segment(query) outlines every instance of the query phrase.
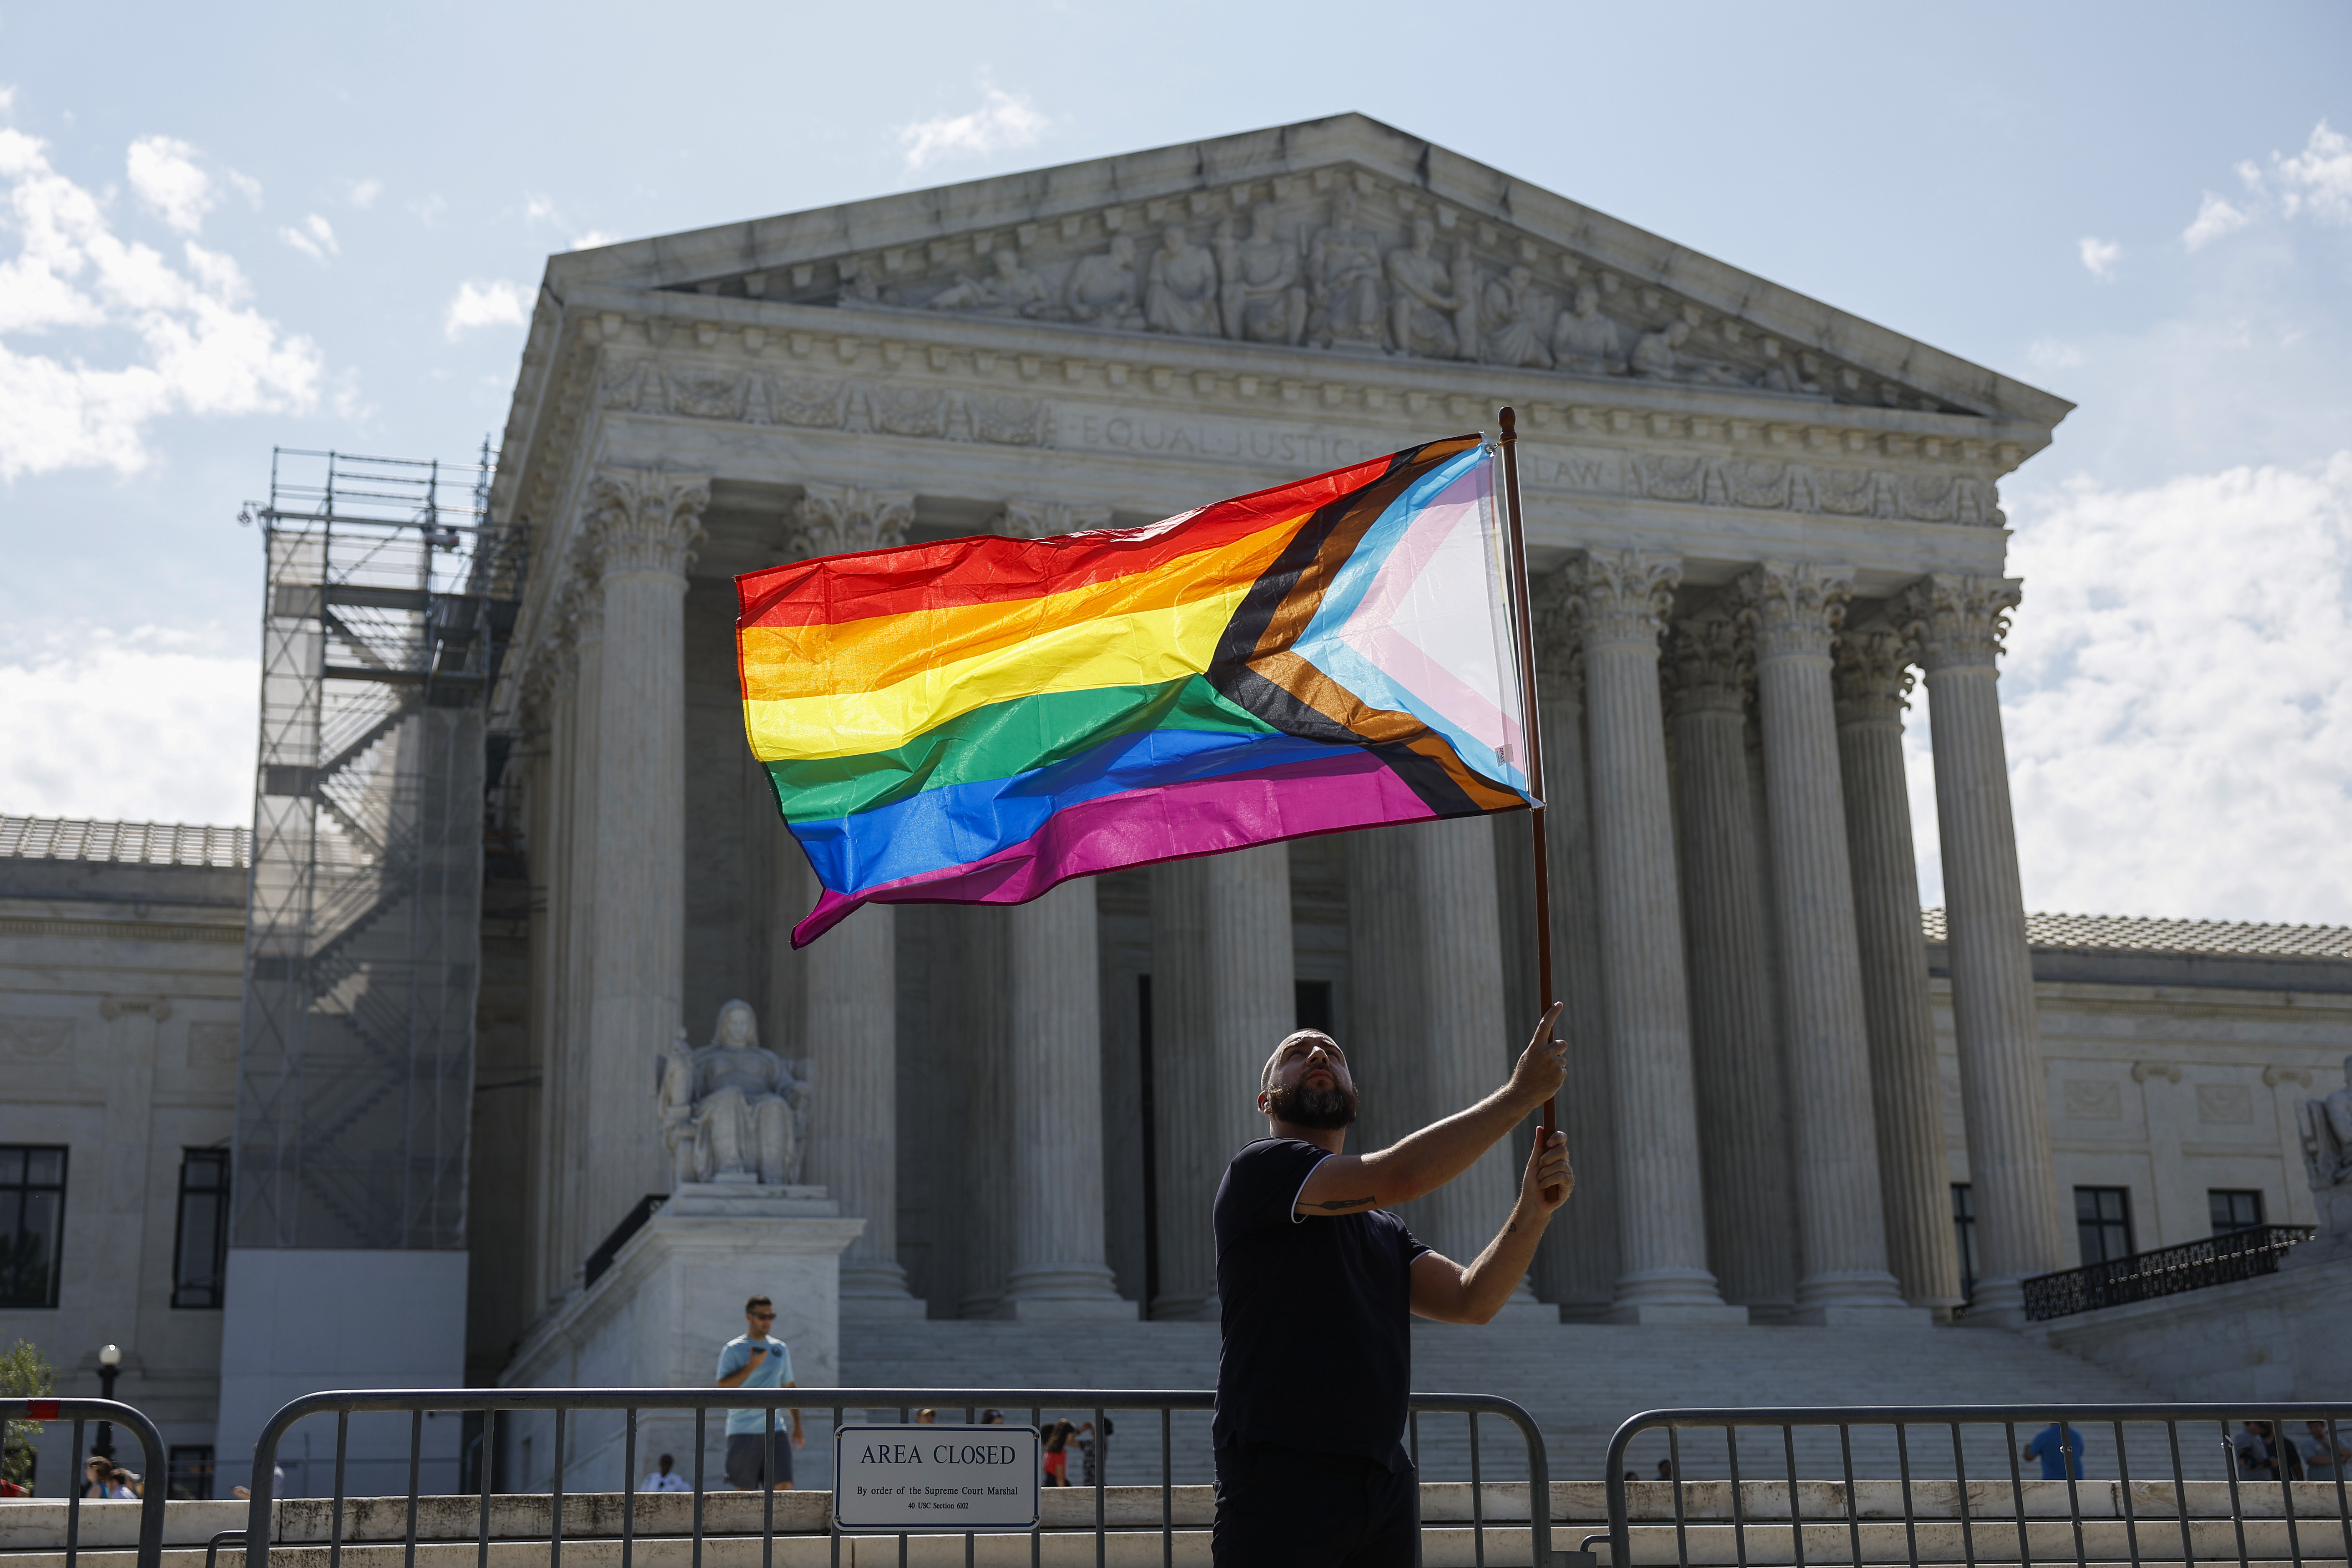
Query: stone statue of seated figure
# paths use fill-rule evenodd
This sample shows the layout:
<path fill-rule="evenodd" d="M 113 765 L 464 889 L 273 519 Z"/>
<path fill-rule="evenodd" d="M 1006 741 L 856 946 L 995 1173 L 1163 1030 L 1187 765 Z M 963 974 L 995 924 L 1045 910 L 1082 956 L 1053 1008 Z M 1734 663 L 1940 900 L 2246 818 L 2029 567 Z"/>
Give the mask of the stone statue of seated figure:
<path fill-rule="evenodd" d="M 803 1160 L 805 1109 L 812 1086 L 777 1056 L 758 1044 L 755 1012 L 748 1003 L 733 999 L 720 1008 L 712 1040 L 698 1050 L 688 1049 L 683 1027 L 668 1053 L 658 1088 L 657 1113 L 677 1183 L 718 1182 L 785 1186 L 798 1183 Z"/>

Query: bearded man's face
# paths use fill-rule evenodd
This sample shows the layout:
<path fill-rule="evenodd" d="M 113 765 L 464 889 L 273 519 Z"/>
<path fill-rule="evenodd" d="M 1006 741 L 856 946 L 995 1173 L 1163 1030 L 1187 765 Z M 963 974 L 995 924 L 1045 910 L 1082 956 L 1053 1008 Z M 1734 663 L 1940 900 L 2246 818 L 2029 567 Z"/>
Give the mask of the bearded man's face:
<path fill-rule="evenodd" d="M 1278 1086 L 1268 1092 L 1269 1108 L 1275 1117 L 1292 1125 L 1318 1130 L 1342 1129 L 1353 1124 L 1358 1116 L 1359 1098 L 1351 1085 L 1342 1082 Z"/>

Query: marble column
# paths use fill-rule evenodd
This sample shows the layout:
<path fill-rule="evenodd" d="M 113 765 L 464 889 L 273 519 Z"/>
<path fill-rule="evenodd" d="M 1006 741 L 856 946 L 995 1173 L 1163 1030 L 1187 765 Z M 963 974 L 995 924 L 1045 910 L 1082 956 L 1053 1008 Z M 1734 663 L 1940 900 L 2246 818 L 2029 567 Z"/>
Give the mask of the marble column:
<path fill-rule="evenodd" d="M 1732 614 L 1720 609 L 1676 622 L 1670 644 L 1670 709 L 1676 748 L 1676 793 L 1693 1046 L 1712 1264 L 1727 1300 L 1770 1316 L 1785 1316 L 1794 1306 L 1786 1101 L 1771 966 L 1767 890 L 1761 875 L 1746 745 L 1748 688 L 1753 674 L 1748 643 Z"/>
<path fill-rule="evenodd" d="M 561 785 L 556 806 L 564 827 L 551 889 L 556 963 L 556 1021 L 543 1096 L 549 1132 L 546 1162 L 550 1218 L 544 1281 L 551 1302 L 580 1287 L 585 1259 L 607 1232 L 593 1230 L 586 1208 L 586 1154 L 593 1135 L 587 1119 L 592 1006 L 594 984 L 598 730 L 603 685 L 603 611 L 592 549 L 583 550 L 564 618 L 571 658 L 558 674 L 570 676 L 571 689 L 560 712 Z"/>
<path fill-rule="evenodd" d="M 1601 970 L 1618 1135 L 1620 1273 L 1611 1316 L 1622 1322 L 1743 1322 L 1746 1309 L 1724 1304 L 1708 1264 L 1685 963 L 1659 677 L 1659 634 L 1681 570 L 1676 559 L 1630 550 L 1596 550 L 1569 565 L 1565 584 L 1578 596 L 1583 642 Z"/>
<path fill-rule="evenodd" d="M 530 921 L 531 986 L 528 1019 L 531 1059 L 539 1067 L 539 1084 L 533 1109 L 537 1135 L 532 1148 L 527 1227 L 526 1299 L 532 1316 L 557 1292 L 550 1287 L 556 1189 L 552 1176 L 558 1131 L 549 1112 L 552 1089 L 562 1064 L 561 930 L 567 880 L 565 841 L 570 824 L 561 803 L 569 781 L 565 757 L 572 724 L 569 715 L 576 661 L 567 638 L 545 638 L 524 682 L 523 728 L 544 737 L 542 749 L 528 763 L 526 835 L 532 871 L 546 891 Z"/>
<path fill-rule="evenodd" d="M 1905 591 L 1895 613 L 1921 651 L 1928 691 L 1956 1036 L 1980 1265 L 1970 1320 L 2022 1322 L 2022 1279 L 2074 1265 L 2058 1196 L 2047 1121 L 2045 1084 L 1997 689 L 2000 638 L 2022 589 L 2017 579 L 1934 574 Z"/>
<path fill-rule="evenodd" d="M 1006 1134 L 1012 1127 L 1012 1024 L 1008 987 L 1012 910 L 979 905 L 950 912 L 961 935 L 962 1012 L 966 1030 L 961 1064 L 965 1102 L 959 1235 L 961 1290 L 957 1314 L 965 1318 L 993 1318 L 1002 1301 L 1011 1246 L 1012 1149 Z"/>
<path fill-rule="evenodd" d="M 896 909 L 867 904 L 803 950 L 803 1036 L 814 1089 L 808 1113 L 808 1152 L 803 1179 L 826 1187 L 843 1216 L 865 1218 L 865 1230 L 841 1255 L 839 1290 L 845 1315 L 922 1317 L 925 1304 L 911 1296 L 897 1252 L 897 1016 Z"/>
<path fill-rule="evenodd" d="M 1011 1113 L 1011 1265 L 995 1316 L 1018 1319 L 1136 1319 L 1136 1304 L 1118 1297 L 1105 1256 L 1100 1007 L 1095 885 L 1079 878 L 1010 912 L 1006 938 Z"/>
<path fill-rule="evenodd" d="M 925 1304 L 910 1295 L 897 1253 L 897 910 L 887 904 L 867 904 L 803 950 L 799 980 L 803 1001 L 801 1045 L 811 1063 L 814 1092 L 809 1109 L 805 1180 L 826 1186 L 843 1216 L 865 1218 L 865 1230 L 841 1256 L 840 1290 L 843 1312 L 867 1317 L 922 1317 Z M 913 516 L 912 496 L 810 484 L 796 510 L 784 551 L 791 559 L 899 544 Z"/>
<path fill-rule="evenodd" d="M 1554 578 L 1537 589 L 1538 690 L 1547 806 L 1543 818 L 1552 884 L 1552 957 L 1557 995 L 1569 1004 L 1560 1028 L 1570 1047 L 1559 1102 L 1559 1126 L 1566 1132 L 1577 1184 L 1569 1207 L 1549 1229 L 1535 1265 L 1537 1294 L 1559 1305 L 1563 1316 L 1582 1319 L 1605 1315 L 1620 1270 L 1617 1221 L 1616 1140 L 1601 987 L 1584 729 L 1584 674 L 1578 602 Z M 1510 841 L 1523 838 L 1518 822 L 1505 820 L 1498 828 Z"/>
<path fill-rule="evenodd" d="M 593 981 L 593 920 L 597 849 L 596 742 L 602 691 L 604 616 L 592 549 L 583 551 L 566 617 L 572 688 L 565 707 L 567 725 L 562 809 L 567 824 L 557 873 L 562 893 L 561 921 L 553 937 L 558 946 L 558 1033 L 553 1048 L 558 1068 L 549 1074 L 547 1104 L 552 1129 L 548 1171 L 554 1188 L 547 1287 L 551 1301 L 579 1287 L 585 1260 L 606 1232 L 592 1230 L 585 1212 L 589 1043 Z"/>
<path fill-rule="evenodd" d="M 1149 1305 L 1151 1318 L 1214 1321 L 1218 1313 L 1211 1213 L 1217 1186 L 1234 1151 L 1266 1130 L 1254 1105 L 1260 1070 L 1276 1043 L 1293 1028 L 1296 1009 L 1288 845 L 1277 843 L 1155 866 L 1150 870 L 1159 1293 Z"/>
<path fill-rule="evenodd" d="M 1512 1029 L 1533 1030 L 1532 1017 L 1517 1027 L 1506 1014 L 1499 911 L 1492 823 L 1482 816 L 1367 831 L 1348 835 L 1351 1038 L 1342 1041 L 1363 1101 L 1364 1124 L 1349 1142 L 1356 1153 L 1377 1148 L 1484 1098 L 1505 1082 L 1515 1055 Z M 1476 1258 L 1507 1218 L 1519 1177 L 1510 1139 L 1504 1139 L 1455 1180 L 1403 1207 L 1402 1215 L 1422 1240 L 1459 1263 Z M 1506 1310 L 1549 1316 L 1522 1282 Z"/>
<path fill-rule="evenodd" d="M 1953 1234 L 1938 1069 L 1902 736 L 1911 650 L 1899 632 L 1877 627 L 1843 632 L 1834 651 L 1834 693 L 1857 932 L 1872 1065 L 1871 1077 L 1889 1263 L 1907 1302 L 1946 1314 L 1962 1300 Z"/>
<path fill-rule="evenodd" d="M 1872 1100 L 1869 1051 L 1831 683 L 1831 643 L 1851 591 L 1851 569 L 1769 561 L 1740 578 L 1736 590 L 1754 632 L 1763 734 L 1775 911 L 1780 930 L 1781 994 L 1795 1159 L 1799 1246 L 1798 1322 L 1829 1322 L 1906 1311 L 1887 1260 Z"/>
<path fill-rule="evenodd" d="M 683 609 L 688 570 L 709 496 L 708 481 L 652 469 L 609 468 L 592 478 L 587 523 L 595 559 L 603 635 L 591 775 L 596 801 L 586 979 L 584 1148 L 594 1152 L 582 1166 L 579 1240 L 592 1249 L 646 1193 L 667 1189 L 671 1176 L 649 1105 L 655 1059 L 677 1037 L 681 1025 L 685 885 Z"/>

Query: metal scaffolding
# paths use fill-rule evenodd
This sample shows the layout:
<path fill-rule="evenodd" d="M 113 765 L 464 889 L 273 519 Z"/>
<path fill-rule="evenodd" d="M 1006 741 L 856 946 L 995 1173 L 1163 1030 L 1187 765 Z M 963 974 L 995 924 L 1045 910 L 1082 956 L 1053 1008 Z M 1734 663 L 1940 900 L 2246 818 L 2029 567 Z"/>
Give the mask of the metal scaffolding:
<path fill-rule="evenodd" d="M 522 562 L 487 526 L 491 453 L 478 464 L 455 465 L 279 449 L 273 454 L 270 501 L 240 517 L 260 523 L 266 548 L 261 709 L 235 1151 L 232 1245 L 243 1248 L 463 1248 L 482 877 L 486 701 L 512 624 Z"/>

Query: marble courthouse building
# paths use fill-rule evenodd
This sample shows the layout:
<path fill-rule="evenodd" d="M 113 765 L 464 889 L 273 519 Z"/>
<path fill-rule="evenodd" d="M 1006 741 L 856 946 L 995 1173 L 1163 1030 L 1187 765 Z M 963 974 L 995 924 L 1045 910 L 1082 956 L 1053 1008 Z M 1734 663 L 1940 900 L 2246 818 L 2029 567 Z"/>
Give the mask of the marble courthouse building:
<path fill-rule="evenodd" d="M 515 1003 L 483 1051 L 529 1070 L 477 1123 L 474 1355 L 517 1341 L 582 1285 L 589 1256 L 674 1170 L 653 1110 L 662 1060 L 682 1026 L 699 1046 L 730 998 L 751 1003 L 761 1039 L 810 1082 L 800 1174 L 866 1226 L 840 1260 L 843 1316 L 1201 1317 L 1215 1312 L 1208 1207 L 1270 1043 L 1302 1018 L 1331 1026 L 1356 1061 L 1374 1142 L 1465 1103 L 1498 1083 L 1536 1017 L 1525 815 L 1360 832 L 1080 881 L 1019 909 L 872 906 L 798 955 L 785 936 L 815 892 L 744 744 L 733 664 L 731 574 L 782 559 L 990 530 L 1028 537 L 1141 522 L 1519 413 L 1559 915 L 1553 936 L 1577 1048 L 1563 1106 L 1581 1182 L 1519 1309 L 1623 1322 L 1920 1322 L 1962 1300 L 1949 1186 L 1962 1160 L 1972 1192 L 1979 1313 L 2014 1314 L 2021 1278 L 2079 1261 L 2057 1181 L 1996 688 L 2003 624 L 2019 607 L 1997 485 L 2050 441 L 2067 402 L 1366 119 L 1346 117 L 553 256 L 531 322 L 492 501 L 532 563 L 496 725 L 522 736 L 500 787 L 501 822 L 526 845 L 534 899 L 506 941 Z M 1948 906 L 1944 963 L 1965 1150 L 1950 1146 L 1901 750 L 1906 722 L 1929 727 Z M 1517 1166 L 1503 1149 L 1408 1218 L 1441 1250 L 1472 1257 L 1507 1207 Z"/>

